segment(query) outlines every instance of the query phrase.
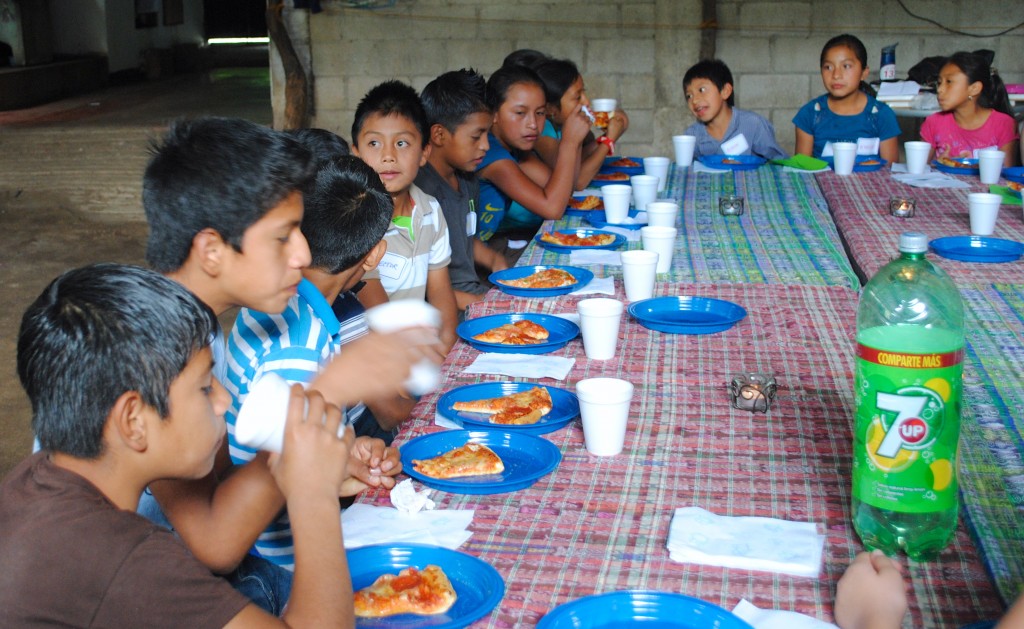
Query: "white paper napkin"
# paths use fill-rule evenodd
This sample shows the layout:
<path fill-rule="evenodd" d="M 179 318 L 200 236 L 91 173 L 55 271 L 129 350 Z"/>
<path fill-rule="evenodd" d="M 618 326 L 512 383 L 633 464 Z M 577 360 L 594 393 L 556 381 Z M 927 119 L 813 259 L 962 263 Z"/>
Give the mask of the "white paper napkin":
<path fill-rule="evenodd" d="M 716 169 L 708 167 L 698 160 L 694 158 L 693 165 L 693 169 L 695 173 L 707 173 L 716 174 L 729 172 L 729 169 Z"/>
<path fill-rule="evenodd" d="M 578 266 L 583 265 L 592 265 L 597 264 L 611 266 L 620 266 L 621 262 L 618 251 L 602 250 L 584 250 L 573 250 L 570 255 L 570 264 Z"/>
<path fill-rule="evenodd" d="M 469 374 L 495 374 L 513 377 L 540 378 L 552 378 L 558 380 L 565 380 L 575 363 L 575 359 L 553 356 L 512 353 L 482 353 L 462 372 Z"/>
<path fill-rule="evenodd" d="M 423 511 L 413 514 L 400 512 L 396 508 L 354 504 L 341 514 L 345 549 L 375 544 L 417 543 L 456 549 L 471 537 L 472 533 L 467 529 L 474 515 L 474 510 L 439 510 Z"/>
<path fill-rule="evenodd" d="M 394 507 L 400 511 L 405 513 L 414 514 L 424 510 L 434 510 L 435 504 L 429 497 L 431 490 L 427 487 L 418 492 L 413 485 L 411 478 L 403 481 L 394 486 L 390 493 L 390 499 Z"/>
<path fill-rule="evenodd" d="M 775 572 L 811 577 L 818 576 L 821 566 L 824 537 L 818 534 L 814 523 L 793 522 L 772 518 L 719 516 L 698 507 L 677 508 L 671 523 L 667 546 L 673 561 Z"/>
<path fill-rule="evenodd" d="M 573 295 L 600 294 L 614 296 L 615 292 L 614 278 L 610 277 L 604 278 L 594 278 L 586 285 L 570 293 Z M 578 323 L 578 316 L 576 322 Z"/>
<path fill-rule="evenodd" d="M 971 186 L 967 183 L 949 175 L 936 170 L 932 170 L 929 166 L 925 173 L 918 175 L 908 173 L 905 164 L 900 163 L 892 164 L 891 171 L 891 177 L 895 180 L 908 185 L 925 188 L 970 188 Z"/>
<path fill-rule="evenodd" d="M 731 612 L 757 629 L 839 629 L 837 626 L 806 615 L 791 611 L 762 609 L 743 599 L 742 599 Z"/>
<path fill-rule="evenodd" d="M 783 166 L 783 172 L 793 172 L 803 174 L 812 174 L 830 171 L 831 169 L 830 167 L 826 166 L 820 169 L 815 170 L 811 170 L 795 168 L 788 166 Z"/>

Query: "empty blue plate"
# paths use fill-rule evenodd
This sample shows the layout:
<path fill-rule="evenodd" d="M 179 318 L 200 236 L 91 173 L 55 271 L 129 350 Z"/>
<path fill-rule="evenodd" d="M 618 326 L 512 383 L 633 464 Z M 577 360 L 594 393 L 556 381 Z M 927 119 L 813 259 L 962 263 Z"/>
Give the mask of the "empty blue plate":
<path fill-rule="evenodd" d="M 492 273 L 488 278 L 491 283 L 498 287 L 501 291 L 511 295 L 534 298 L 560 295 L 569 293 L 588 284 L 594 277 L 592 272 L 580 267 L 557 265 L 540 265 L 536 266 L 515 267 Z M 551 288 L 529 288 L 506 285 L 502 280 L 514 280 L 523 278 L 546 269 L 561 269 L 574 277 L 576 281 L 569 285 Z"/>
<path fill-rule="evenodd" d="M 610 185 L 617 184 L 629 186 L 632 185 L 628 175 L 626 179 L 616 178 L 610 179 L 606 177 L 616 176 L 616 177 L 625 173 L 599 172 L 591 182 L 587 186 L 591 188 L 600 188 L 606 185 Z"/>
<path fill-rule="evenodd" d="M 580 229 L 567 229 L 565 230 L 556 230 L 556 233 L 569 234 L 574 234 L 580 237 L 584 237 L 601 234 L 605 234 L 614 236 L 613 241 L 605 245 L 562 245 L 542 240 L 542 233 L 538 233 L 534 238 L 535 242 L 546 249 L 559 253 L 570 253 L 574 250 L 599 249 L 613 250 L 625 245 L 626 239 L 623 235 L 598 230 Z"/>
<path fill-rule="evenodd" d="M 462 386 L 447 392 L 438 399 L 436 409 L 441 416 L 474 430 L 485 429 L 530 434 L 545 434 L 560 429 L 579 415 L 579 403 L 575 394 L 561 388 L 525 382 L 489 382 Z M 465 402 L 508 395 L 532 389 L 537 386 L 542 386 L 547 389 L 552 401 L 552 410 L 534 424 L 518 425 L 493 424 L 486 414 L 454 410 L 455 402 Z"/>
<path fill-rule="evenodd" d="M 753 155 L 726 155 L 718 154 L 716 155 L 706 155 L 699 158 L 699 161 L 709 168 L 734 170 L 735 171 L 752 170 L 757 168 L 766 163 L 767 159 Z"/>
<path fill-rule="evenodd" d="M 941 172 L 949 174 L 966 175 L 978 175 L 979 171 L 978 160 L 971 158 L 958 158 L 951 160 L 961 165 L 959 166 L 953 166 L 942 163 L 938 160 L 933 160 L 931 165 Z"/>
<path fill-rule="evenodd" d="M 451 493 L 476 495 L 505 493 L 527 488 L 556 469 L 561 459 L 560 449 L 549 441 L 535 435 L 489 430 L 470 431 L 466 430 L 446 430 L 417 437 L 400 446 L 400 450 L 403 472 L 429 487 Z M 447 479 L 436 479 L 417 472 L 412 461 L 430 459 L 462 446 L 468 442 L 482 444 L 494 451 L 501 459 L 505 467 L 504 471 L 498 474 Z"/>
<path fill-rule="evenodd" d="M 647 222 L 639 222 L 632 220 L 626 223 L 608 223 L 606 214 L 604 210 L 593 210 L 587 214 L 586 219 L 589 223 L 595 227 L 602 228 L 612 226 L 630 230 L 637 230 L 647 225 Z M 630 219 L 635 219 L 640 212 L 634 209 L 629 211 L 628 215 Z"/>
<path fill-rule="evenodd" d="M 680 334 L 708 334 L 720 332 L 728 329 L 747 316 L 746 310 L 737 304 L 719 299 L 690 296 L 669 296 L 643 300 L 630 304 L 627 311 L 645 327 L 659 331 Z"/>
<path fill-rule="evenodd" d="M 1024 184 L 1024 167 L 1010 167 L 1002 169 L 1002 175 L 1006 180 Z"/>
<path fill-rule="evenodd" d="M 945 258 L 966 262 L 997 263 L 1011 262 L 1020 259 L 1024 252 L 1024 244 L 1016 241 L 980 236 L 955 236 L 932 240 L 929 244 L 935 253 Z"/>
<path fill-rule="evenodd" d="M 651 629 L 702 629 L 706 628 L 725 629 L 752 629 L 750 625 L 723 608 L 693 597 L 680 594 L 654 591 L 636 590 L 614 592 L 589 596 L 565 603 L 548 612 L 538 623 L 537 629 L 609 629 L 637 625 Z"/>
<path fill-rule="evenodd" d="M 536 313 L 508 313 L 485 316 L 464 321 L 456 329 L 457 335 L 476 349 L 483 352 L 537 354 L 549 353 L 563 347 L 580 333 L 579 327 L 574 323 L 563 318 L 552 315 Z M 524 319 L 531 320 L 547 329 L 549 333 L 548 339 L 541 343 L 526 345 L 510 345 L 484 342 L 471 338 L 494 328 Z"/>
<path fill-rule="evenodd" d="M 395 546 L 372 545 L 346 551 L 353 587 L 356 591 L 369 586 L 383 574 L 393 574 L 412 566 L 422 570 L 428 565 L 437 565 L 446 573 L 458 597 L 452 607 L 443 614 L 427 616 L 404 614 L 381 618 L 356 618 L 356 627 L 366 629 L 429 627 L 433 629 L 451 629 L 464 627 L 492 611 L 503 597 L 505 585 L 501 576 L 493 567 L 482 560 L 462 552 L 434 546 L 408 544 Z"/>
<path fill-rule="evenodd" d="M 854 172 L 871 172 L 879 170 L 889 162 L 877 155 L 857 155 L 855 159 Z M 829 167 L 834 169 L 834 161 L 832 156 L 820 158 L 828 163 Z"/>

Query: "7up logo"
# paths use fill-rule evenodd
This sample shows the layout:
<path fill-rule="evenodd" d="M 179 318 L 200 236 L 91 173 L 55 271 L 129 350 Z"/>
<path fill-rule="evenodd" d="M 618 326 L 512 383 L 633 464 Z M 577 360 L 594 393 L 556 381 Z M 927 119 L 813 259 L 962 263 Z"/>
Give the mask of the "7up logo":
<path fill-rule="evenodd" d="M 896 414 L 887 428 L 884 436 L 876 451 L 877 455 L 894 459 L 901 449 L 914 450 L 921 450 L 931 445 L 935 440 L 939 427 L 935 424 L 941 420 L 944 406 L 942 398 L 932 390 L 922 387 L 908 387 L 899 390 L 896 394 L 878 392 L 876 396 L 876 407 L 881 411 Z"/>

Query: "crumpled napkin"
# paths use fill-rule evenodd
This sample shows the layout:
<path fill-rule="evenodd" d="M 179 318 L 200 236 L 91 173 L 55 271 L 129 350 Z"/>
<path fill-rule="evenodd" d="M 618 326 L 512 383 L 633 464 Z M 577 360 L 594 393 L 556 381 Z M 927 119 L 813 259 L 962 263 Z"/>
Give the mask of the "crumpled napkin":
<path fill-rule="evenodd" d="M 471 537 L 472 533 L 467 529 L 474 516 L 474 510 L 448 510 L 442 509 L 419 511 L 411 513 L 390 507 L 380 507 L 362 504 L 354 504 L 341 513 L 345 549 L 375 544 L 417 543 L 456 549 Z M 392 498 L 394 503 L 394 491 L 407 492 L 424 499 L 430 490 L 415 492 L 410 478 L 394 487 Z M 408 489 L 398 489 L 408 482 Z"/>
<path fill-rule="evenodd" d="M 615 292 L 614 278 L 610 277 L 604 278 L 594 278 L 584 286 L 570 293 L 571 295 L 600 294 L 614 296 Z"/>
<path fill-rule="evenodd" d="M 798 154 L 784 159 L 773 159 L 770 163 L 784 166 L 786 171 L 813 172 L 822 172 L 830 169 L 826 161 L 802 154 Z"/>
<path fill-rule="evenodd" d="M 821 567 L 824 537 L 818 534 L 815 523 L 792 522 L 773 518 L 720 516 L 698 507 L 677 508 L 671 523 L 667 546 L 674 561 L 755 570 L 770 571 L 809 577 L 818 576 Z"/>
<path fill-rule="evenodd" d="M 593 250 L 584 249 L 572 251 L 570 255 L 570 264 L 575 265 L 592 265 L 621 266 L 621 261 L 618 252 L 609 250 Z"/>
<path fill-rule="evenodd" d="M 1002 196 L 1001 204 L 1018 205 L 1022 205 L 1021 193 L 1015 193 L 1012 189 L 1007 186 L 1002 186 L 995 184 L 990 184 L 988 192 Z"/>
<path fill-rule="evenodd" d="M 402 512 L 407 513 L 414 514 L 424 510 L 434 510 L 435 504 L 429 497 L 431 491 L 428 487 L 420 491 L 416 490 L 412 483 L 412 479 L 406 479 L 393 487 L 390 493 L 390 499 L 395 508 Z"/>
<path fill-rule="evenodd" d="M 760 609 L 743 598 L 731 612 L 757 629 L 838 629 L 837 626 L 797 612 L 782 610 Z"/>
<path fill-rule="evenodd" d="M 936 170 L 929 169 L 926 173 L 918 175 L 908 173 L 906 169 L 906 165 L 901 163 L 892 164 L 891 171 L 891 177 L 895 180 L 908 185 L 925 188 L 971 188 L 969 184 L 954 177 Z"/>
<path fill-rule="evenodd" d="M 575 359 L 553 356 L 513 353 L 482 353 L 462 372 L 469 374 L 498 374 L 512 377 L 541 378 L 552 378 L 558 380 L 565 380 L 575 363 Z"/>

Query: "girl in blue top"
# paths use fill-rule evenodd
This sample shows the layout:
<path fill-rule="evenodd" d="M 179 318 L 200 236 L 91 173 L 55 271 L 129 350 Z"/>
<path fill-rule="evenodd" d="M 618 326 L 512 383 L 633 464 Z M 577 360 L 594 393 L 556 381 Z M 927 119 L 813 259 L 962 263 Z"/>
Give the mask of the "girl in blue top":
<path fill-rule="evenodd" d="M 854 35 L 844 34 L 830 39 L 823 48 L 820 59 L 821 75 L 827 94 L 814 99 L 801 108 L 793 119 L 796 129 L 796 153 L 820 157 L 832 156 L 831 143 L 841 141 L 859 143 L 858 154 L 877 154 L 892 163 L 899 160 L 898 138 L 900 131 L 895 115 L 887 105 L 878 101 L 869 93 L 870 89 L 864 81 L 869 73 L 866 50 L 862 42 Z"/>

